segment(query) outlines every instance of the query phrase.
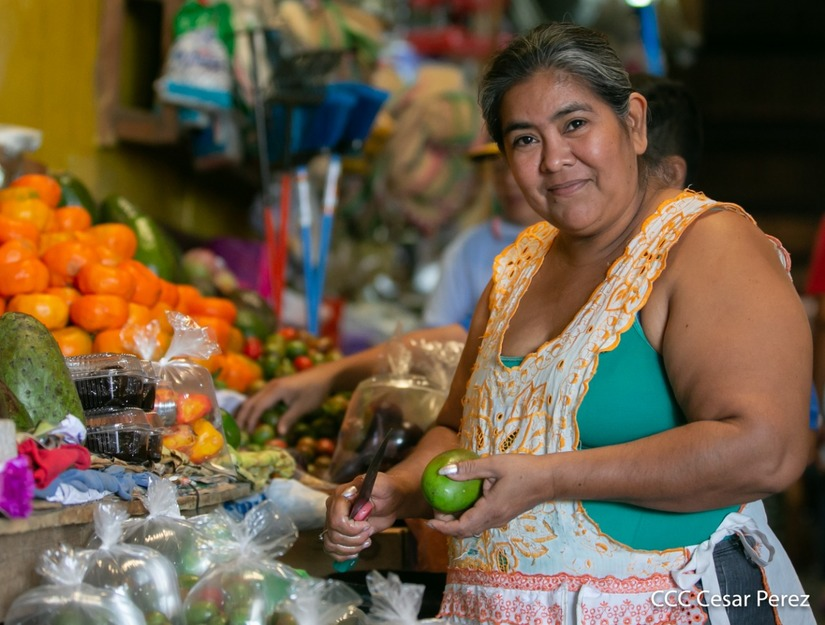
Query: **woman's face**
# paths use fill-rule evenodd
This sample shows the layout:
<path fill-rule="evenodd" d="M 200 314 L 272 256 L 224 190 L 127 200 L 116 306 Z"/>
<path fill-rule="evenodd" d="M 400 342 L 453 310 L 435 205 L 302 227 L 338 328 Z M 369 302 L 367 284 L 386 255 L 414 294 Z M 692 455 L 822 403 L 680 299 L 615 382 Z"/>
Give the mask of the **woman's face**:
<path fill-rule="evenodd" d="M 639 208 L 637 156 L 646 149 L 645 100 L 636 93 L 631 96 L 629 115 L 625 123 L 582 81 L 555 69 L 536 74 L 509 90 L 502 101 L 501 117 L 506 157 L 518 184 L 530 204 L 541 216 L 564 232 L 582 236 L 594 236 L 611 228 L 623 228 Z"/>

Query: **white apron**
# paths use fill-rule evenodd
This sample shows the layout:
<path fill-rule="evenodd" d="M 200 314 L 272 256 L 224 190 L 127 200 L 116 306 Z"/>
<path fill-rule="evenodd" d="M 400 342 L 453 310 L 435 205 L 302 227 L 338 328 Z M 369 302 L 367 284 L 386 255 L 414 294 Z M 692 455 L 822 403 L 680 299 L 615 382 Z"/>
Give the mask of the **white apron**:
<path fill-rule="evenodd" d="M 731 533 L 748 538 L 746 550 L 762 568 L 772 596 L 804 595 L 796 573 L 766 521 L 762 502 L 750 504 L 727 516 L 715 533 L 703 544 L 662 551 L 643 551 L 631 549 L 601 533 L 578 501 L 545 502 L 501 527 L 485 531 L 478 537 L 451 540 L 449 568 L 441 615 L 453 623 L 518 623 L 572 625 L 696 624 L 708 621 L 694 587 L 699 580 L 708 594 L 719 588 L 712 556 L 713 546 Z M 598 364 L 598 353 L 612 349 L 644 305 L 655 280 L 664 268 L 668 250 L 690 223 L 709 208 L 731 210 L 751 219 L 739 206 L 713 202 L 701 194 L 685 191 L 649 217 L 600 285 L 564 332 L 531 354 L 518 367 L 506 368 L 499 359 L 502 338 L 510 319 L 557 231 L 545 221 L 529 228 L 495 260 L 490 319 L 468 387 L 461 430 L 462 445 L 484 455 L 508 453 L 542 454 L 574 451 L 579 444 L 575 414 Z M 774 608 L 778 624 L 815 624 L 811 610 L 785 606 Z M 727 624 L 725 608 L 708 608 L 713 625 Z M 786 269 L 790 261 L 778 245 Z"/>

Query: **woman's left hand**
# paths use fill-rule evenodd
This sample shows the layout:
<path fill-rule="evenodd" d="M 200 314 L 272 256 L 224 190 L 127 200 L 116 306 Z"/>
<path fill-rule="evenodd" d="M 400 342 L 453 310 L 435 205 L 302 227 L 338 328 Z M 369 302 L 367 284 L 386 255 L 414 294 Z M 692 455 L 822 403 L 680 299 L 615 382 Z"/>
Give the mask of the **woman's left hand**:
<path fill-rule="evenodd" d="M 553 498 L 552 480 L 546 467 L 549 456 L 536 456 L 528 454 L 504 454 L 473 460 L 468 460 L 445 466 L 441 473 L 459 481 L 483 479 L 482 495 L 473 505 L 458 516 L 435 512 L 435 517 L 427 525 L 446 535 L 461 537 L 475 536 L 488 529 L 502 526 L 539 503 Z M 454 473 L 448 472 L 455 466 Z"/>

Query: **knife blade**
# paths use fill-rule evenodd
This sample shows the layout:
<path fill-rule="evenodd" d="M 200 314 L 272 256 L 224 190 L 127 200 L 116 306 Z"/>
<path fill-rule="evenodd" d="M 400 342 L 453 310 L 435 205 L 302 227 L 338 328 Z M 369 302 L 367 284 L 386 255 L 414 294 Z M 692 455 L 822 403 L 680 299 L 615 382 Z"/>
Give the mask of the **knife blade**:
<path fill-rule="evenodd" d="M 392 428 L 385 436 L 375 454 L 369 464 L 357 496 L 353 502 L 349 515 L 350 519 L 355 519 L 370 499 L 377 475 L 380 471 L 382 463 L 388 443 L 393 433 Z M 344 561 L 334 561 L 333 568 L 338 572 L 347 572 L 357 563 L 357 556 Z M 367 515 L 357 520 L 363 520 Z"/>

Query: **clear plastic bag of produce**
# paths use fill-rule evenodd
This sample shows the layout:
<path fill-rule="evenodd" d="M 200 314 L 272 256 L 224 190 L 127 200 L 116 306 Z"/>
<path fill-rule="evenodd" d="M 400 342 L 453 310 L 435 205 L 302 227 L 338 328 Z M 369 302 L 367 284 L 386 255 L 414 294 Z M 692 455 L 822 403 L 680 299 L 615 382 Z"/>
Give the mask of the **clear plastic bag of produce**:
<path fill-rule="evenodd" d="M 83 581 L 93 551 L 87 550 L 77 550 L 61 544 L 58 548 L 44 550 L 40 557 L 36 569 L 46 582 L 18 596 L 9 607 L 4 618 L 5 625 L 52 625 L 58 623 L 65 625 L 146 625 L 144 614 L 128 597 L 109 588 L 96 587 Z"/>
<path fill-rule="evenodd" d="M 278 606 L 277 611 L 285 622 L 284 616 L 289 615 L 295 625 L 362 625 L 367 623 L 365 613 L 358 607 L 363 601 L 358 593 L 341 581 L 329 579 L 305 578 L 295 582 L 289 597 Z"/>
<path fill-rule="evenodd" d="M 167 314 L 173 330 L 172 340 L 164 356 L 158 361 L 148 361 L 156 341 L 151 335 L 151 327 L 147 326 L 146 341 L 140 335 L 135 339 L 136 347 L 158 382 L 155 395 L 155 409 L 166 425 L 163 438 L 163 447 L 182 457 L 199 468 L 235 477 L 235 468 L 223 431 L 221 411 L 217 398 L 213 379 L 209 371 L 195 361 L 205 360 L 221 349 L 210 336 L 207 328 L 201 327 L 191 317 L 170 310 Z"/>
<path fill-rule="evenodd" d="M 180 596 L 177 574 L 170 560 L 152 547 L 122 543 L 123 525 L 129 515 L 125 507 L 119 503 L 102 502 L 96 508 L 94 514 L 95 533 L 99 546 L 91 551 L 83 581 L 98 588 L 110 588 L 128 597 L 143 613 L 148 623 L 155 625 L 183 625 L 182 601 Z"/>
<path fill-rule="evenodd" d="M 298 532 L 292 520 L 279 513 L 277 506 L 271 501 L 265 500 L 252 508 L 241 520 L 236 520 L 222 508 L 193 519 L 208 538 L 217 562 L 190 590 L 184 602 L 187 625 L 205 625 L 213 623 L 242 623 L 246 625 L 270 625 L 279 603 L 288 598 L 293 584 L 303 576 L 300 572 L 277 560 L 297 541 Z"/>
<path fill-rule="evenodd" d="M 448 625 L 449 621 L 439 618 L 419 620 L 418 616 L 420 612 L 426 586 L 419 584 L 403 583 L 395 573 L 389 573 L 386 578 L 377 571 L 370 571 L 366 576 L 366 581 L 370 596 L 371 605 L 367 621 L 369 625 L 401 625 L 434 624 L 441 623 Z"/>
<path fill-rule="evenodd" d="M 177 574 L 181 597 L 185 597 L 189 590 L 206 572 L 213 564 L 211 547 L 206 537 L 195 524 L 181 515 L 177 498 L 177 486 L 171 480 L 156 478 L 151 481 L 147 489 L 144 504 L 148 512 L 147 516 L 131 517 L 123 523 L 122 541 L 128 544 L 144 546 L 155 550 L 167 558 L 173 565 Z"/>
<path fill-rule="evenodd" d="M 454 367 L 453 356 L 454 349 L 429 343 L 406 347 L 399 338 L 388 343 L 387 356 L 389 372 L 376 375 L 361 382 L 353 392 L 339 432 L 337 442 L 326 479 L 338 484 L 347 482 L 366 471 L 370 461 L 387 433 L 392 431 L 381 470 L 386 470 L 406 457 L 434 421 L 445 399 Z M 413 347 L 419 355 L 414 363 Z M 426 376 L 413 370 L 428 371 Z"/>

